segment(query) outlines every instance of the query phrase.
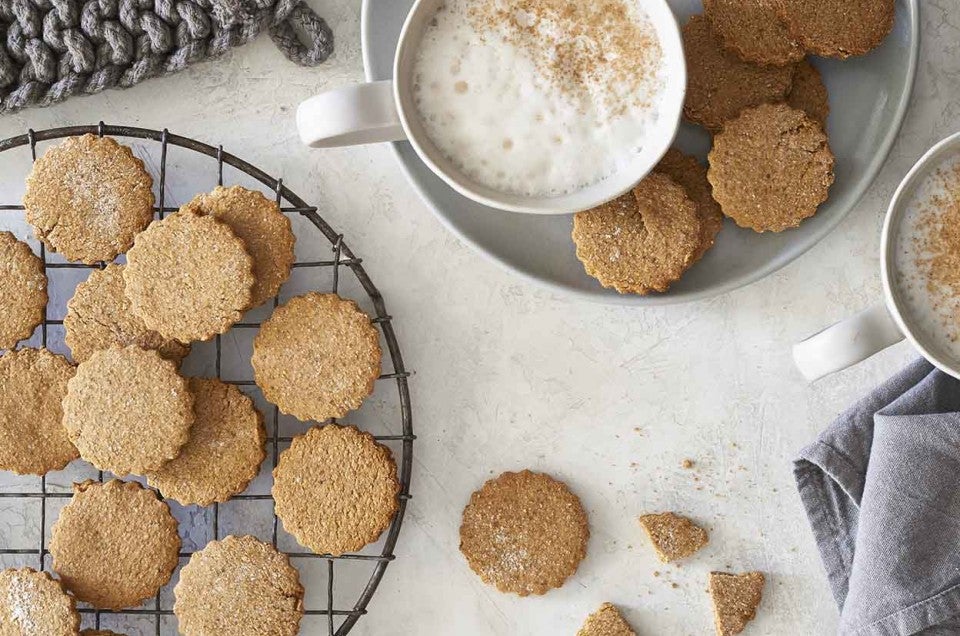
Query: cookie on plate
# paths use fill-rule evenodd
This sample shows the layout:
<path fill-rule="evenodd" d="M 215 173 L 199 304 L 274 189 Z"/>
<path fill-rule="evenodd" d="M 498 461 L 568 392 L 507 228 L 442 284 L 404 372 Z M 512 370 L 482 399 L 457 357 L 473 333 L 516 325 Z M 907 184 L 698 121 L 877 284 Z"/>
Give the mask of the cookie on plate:
<path fill-rule="evenodd" d="M 713 187 L 713 193 L 725 215 L 733 219 L 739 226 L 761 232 L 778 232 L 798 226 L 805 219 L 814 215 L 821 204 L 827 200 L 830 187 L 834 181 L 834 157 L 822 127 L 802 111 L 783 104 L 760 106 L 746 111 L 738 118 L 728 123 L 720 134 L 715 137 L 709 160 L 708 178 Z"/>
<path fill-rule="evenodd" d="M 25 348 L 0 354 L 0 440 L 0 469 L 22 474 L 43 475 L 49 471 L 62 469 L 71 461 L 79 456 L 62 423 L 63 413 L 61 403 L 67 391 L 68 382 L 74 375 L 75 369 L 66 359 L 45 349 Z"/>
<path fill-rule="evenodd" d="M 184 379 L 178 375 L 175 364 L 161 358 L 158 353 L 131 345 L 124 348 L 114 348 L 98 351 L 79 365 L 73 378 L 68 382 L 66 395 L 63 401 L 63 425 L 82 458 L 100 469 L 122 476 L 132 473 L 141 474 L 156 470 L 177 456 L 188 440 L 190 429 L 194 421 L 193 398 Z"/>
<path fill-rule="evenodd" d="M 181 545 L 177 524 L 167 504 L 158 499 L 155 493 L 134 482 L 113 480 L 103 483 L 88 481 L 74 485 L 74 495 L 61 512 L 52 529 L 50 548 L 52 566 L 65 586 L 79 600 L 90 603 L 98 608 L 116 610 L 137 605 L 156 594 L 159 589 L 169 581 L 176 566 Z"/>
<path fill-rule="evenodd" d="M 178 456 L 156 471 L 147 473 L 148 483 L 159 490 L 165 497 L 186 505 L 194 504 L 206 507 L 214 502 L 225 502 L 231 497 L 242 492 L 256 475 L 265 456 L 264 447 L 266 436 L 262 417 L 250 398 L 234 385 L 225 383 L 215 378 L 189 378 L 189 390 L 194 398 L 195 421 L 190 431 L 190 437 Z"/>
<path fill-rule="evenodd" d="M 632 191 L 596 208 L 575 214 L 572 235 L 578 259 L 583 263 L 586 273 L 595 278 L 605 287 L 611 287 L 622 293 L 646 294 L 666 291 L 694 261 L 702 243 L 702 223 L 698 208 L 683 188 L 664 174 L 652 173 L 642 180 Z"/>
<path fill-rule="evenodd" d="M 289 277 L 295 258 L 294 254 L 295 238 L 289 218 L 282 212 L 276 201 L 267 198 L 263 193 L 238 186 L 226 188 L 218 186 L 213 192 L 198 195 L 182 208 L 205 215 L 210 215 L 227 224 L 244 243 L 253 260 L 255 283 L 252 290 L 251 307 L 256 307 L 278 294 L 281 286 Z"/>
<path fill-rule="evenodd" d="M 153 182 L 142 161 L 134 156 L 132 150 L 111 138 L 88 134 L 69 138 L 46 152 L 36 161 L 27 180 L 24 201 L 27 221 L 33 226 L 37 237 L 51 250 L 61 253 L 69 260 L 91 264 L 101 261 L 110 261 L 131 247 L 135 235 L 144 230 L 153 218 L 154 196 L 152 192 Z"/>
<path fill-rule="evenodd" d="M 43 261 L 33 253 L 29 245 L 16 239 L 12 232 L 0 232 L 0 349 L 8 349 L 14 347 L 19 341 L 29 338 L 36 327 L 43 322 L 48 299 L 47 290 L 47 278 L 45 274 Z"/>
<path fill-rule="evenodd" d="M 827 57 L 844 58 L 866 54 L 881 44 L 893 28 L 895 13 L 895 0 L 774 0 L 781 19 L 785 22 L 790 32 L 810 54 Z"/>
<path fill-rule="evenodd" d="M 378 331 L 355 303 L 333 294 L 313 292 L 293 298 L 276 309 L 270 319 L 263 323 L 254 341 L 252 361 L 255 380 L 266 398 L 283 412 L 304 421 L 343 417 L 348 411 L 359 408 L 363 400 L 371 394 L 380 372 L 381 354 Z"/>
<path fill-rule="evenodd" d="M 284 529 L 295 537 L 298 542 L 316 553 L 337 555 L 358 550 L 377 539 L 389 525 L 398 509 L 399 485 L 395 463 L 389 449 L 375 441 L 371 435 L 351 426 L 331 425 L 314 427 L 302 435 L 295 437 L 287 450 L 283 451 L 273 472 L 274 484 L 272 491 L 277 515 L 283 523 Z"/>
<path fill-rule="evenodd" d="M 44 572 L 38 572 L 28 567 L 17 569 L 11 568 L 0 571 L 0 617 L 0 636 L 22 636 L 26 635 L 49 636 L 76 636 L 80 625 L 80 617 L 76 610 L 74 598 L 66 593 L 60 583 Z"/>
<path fill-rule="evenodd" d="M 250 636 L 256 634 L 275 636 L 294 636 L 299 633 L 299 625 L 304 612 L 303 604 L 304 592 L 297 569 L 291 565 L 287 556 L 278 552 L 273 546 L 250 536 L 229 536 L 222 540 L 210 542 L 205 548 L 193 554 L 181 573 L 174 591 L 175 600 L 174 611 L 179 623 L 180 633 L 186 636 Z"/>
<path fill-rule="evenodd" d="M 754 619 L 761 601 L 765 578 L 761 572 L 750 572 L 743 574 L 734 574 L 723 572 L 711 572 L 709 576 L 709 590 L 713 605 L 716 631 L 718 636 L 731 636 L 742 633 L 747 624 Z"/>
<path fill-rule="evenodd" d="M 136 345 L 144 349 L 156 350 L 163 357 L 178 363 L 189 353 L 191 347 L 175 340 L 165 338 L 155 331 L 148 329 L 142 320 L 132 312 L 131 305 L 124 292 L 123 265 L 111 264 L 102 270 L 93 270 L 86 281 L 76 286 L 74 294 L 67 304 L 67 313 L 64 319 L 65 341 L 75 361 L 80 362 L 85 361 L 96 351 L 116 346 Z"/>
<path fill-rule="evenodd" d="M 704 13 L 725 48 L 745 61 L 760 65 L 770 65 L 781 66 L 795 63 L 804 57 L 805 51 L 793 37 L 778 13 L 775 0 L 704 0 Z"/>
<path fill-rule="evenodd" d="M 820 73 L 807 59 L 797 65 L 792 88 L 787 98 L 787 102 L 791 107 L 802 110 L 812 118 L 820 123 L 825 129 L 829 113 L 829 101 L 827 89 Z"/>
<path fill-rule="evenodd" d="M 675 149 L 670 149 L 655 167 L 654 171 L 665 175 L 684 188 L 688 197 L 696 204 L 701 223 L 701 237 L 700 244 L 693 256 L 693 262 L 699 261 L 714 244 L 717 236 L 723 225 L 724 217 L 719 205 L 712 196 L 712 188 L 707 178 L 707 168 L 694 157 L 683 153 Z"/>
<path fill-rule="evenodd" d="M 560 587 L 575 571 L 585 555 L 589 533 L 587 518 L 579 499 L 565 484 L 545 474 L 526 471 L 508 472 L 486 482 L 481 489 L 473 493 L 463 513 L 460 531 L 460 549 L 472 570 L 486 583 L 495 586 L 499 591 L 523 596 L 544 594 L 551 589 Z"/>
<path fill-rule="evenodd" d="M 661 562 L 668 563 L 690 556 L 704 547 L 708 542 L 708 534 L 704 529 L 693 523 L 690 519 L 672 512 L 642 515 L 639 519 L 641 526 L 648 536 Z"/>
<path fill-rule="evenodd" d="M 212 217 L 189 210 L 182 210 L 154 224 L 137 237 L 127 256 L 127 264 L 124 270 L 125 292 L 133 310 L 143 321 L 146 326 L 167 338 L 187 342 L 207 340 L 228 330 L 242 315 L 250 305 L 254 283 L 253 262 L 242 240 L 236 236 L 227 224 Z"/>
<path fill-rule="evenodd" d="M 612 603 L 604 602 L 597 611 L 590 615 L 577 633 L 577 636 L 636 636 L 634 631 Z"/>

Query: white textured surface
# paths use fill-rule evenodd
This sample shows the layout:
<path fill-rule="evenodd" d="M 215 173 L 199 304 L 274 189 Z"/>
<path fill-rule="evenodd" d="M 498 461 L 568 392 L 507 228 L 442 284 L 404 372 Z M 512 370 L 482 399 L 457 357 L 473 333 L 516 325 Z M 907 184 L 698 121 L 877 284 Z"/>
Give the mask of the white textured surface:
<path fill-rule="evenodd" d="M 711 568 L 762 569 L 770 576 L 762 608 L 749 634 L 823 634 L 833 632 L 837 614 L 793 486 L 790 460 L 836 413 L 913 357 L 904 344 L 846 372 L 809 387 L 790 364 L 790 343 L 879 299 L 877 243 L 883 210 L 899 178 L 931 144 L 955 130 L 960 112 L 960 6 L 948 0 L 923 0 L 923 52 L 916 95 L 900 139 L 873 190 L 831 237 L 782 272 L 746 289 L 703 304 L 643 310 L 570 303 L 513 278 L 451 238 L 406 185 L 387 147 L 310 152 L 297 142 L 292 112 L 298 101 L 324 88 L 360 80 L 359 9 L 356 0 L 330 0 L 315 3 L 334 27 L 339 42 L 335 59 L 319 70 L 295 69 L 265 40 L 177 76 L 0 119 L 0 137 L 36 129 L 98 120 L 161 127 L 223 146 L 284 179 L 299 194 L 318 203 L 324 216 L 345 234 L 386 297 L 411 369 L 417 435 L 412 499 L 394 562 L 355 634 L 571 634 L 603 600 L 617 602 L 641 634 L 707 634 L 712 627 L 704 575 Z M 470 572 L 457 550 L 459 515 L 471 491 L 496 472 L 527 467 L 548 471 L 568 481 L 589 509 L 592 535 L 587 559 L 567 586 L 542 598 L 513 599 L 485 586 Z M 679 568 L 658 565 L 635 522 L 638 513 L 664 509 L 680 510 L 710 525 L 711 546 Z M 32 540 L 20 514 L 0 506 L 0 532 L 27 546 Z M 698 463 L 695 471 L 682 471 L 679 463 L 688 456 Z M 3 193 L 19 192 L 20 185 L 3 184 Z"/>

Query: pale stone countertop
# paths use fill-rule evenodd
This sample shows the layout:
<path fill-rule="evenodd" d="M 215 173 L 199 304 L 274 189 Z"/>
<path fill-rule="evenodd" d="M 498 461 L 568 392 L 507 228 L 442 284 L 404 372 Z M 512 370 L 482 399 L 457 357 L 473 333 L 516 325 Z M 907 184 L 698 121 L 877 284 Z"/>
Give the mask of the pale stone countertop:
<path fill-rule="evenodd" d="M 220 60 L 138 86 L 0 118 L 0 137 L 52 126 L 105 121 L 161 128 L 218 144 L 285 180 L 296 192 L 320 206 L 321 212 L 349 241 L 386 297 L 410 369 L 416 434 L 413 493 L 397 552 L 365 617 L 353 633 L 382 636 L 416 634 L 571 634 L 603 600 L 618 603 L 641 634 L 709 634 L 712 628 L 704 577 L 711 568 L 762 569 L 769 577 L 761 610 L 749 635 L 832 633 L 838 616 L 794 488 L 790 459 L 842 409 L 915 356 L 904 343 L 849 371 L 810 386 L 791 366 L 790 343 L 879 299 L 878 241 L 883 210 L 900 177 L 931 144 L 956 130 L 960 116 L 960 4 L 947 0 L 923 0 L 923 50 L 916 93 L 902 134 L 876 184 L 847 220 L 816 248 L 779 273 L 745 289 L 699 304 L 646 310 L 588 304 L 557 297 L 500 269 L 454 239 L 417 198 L 386 147 L 310 152 L 297 141 L 292 114 L 297 102 L 324 88 L 362 80 L 358 0 L 312 0 L 337 33 L 337 56 L 321 69 L 293 67 L 265 38 Z M 588 508 L 592 533 L 588 556 L 574 579 L 545 597 L 521 599 L 500 594 L 472 574 L 457 549 L 460 513 L 471 492 L 496 472 L 527 467 L 547 471 L 568 481 Z M 635 520 L 639 513 L 666 509 L 684 511 L 711 528 L 711 546 L 679 568 L 658 565 Z M 16 512 L 0 509 L 0 530 L 16 528 Z M 23 184 L 3 184 L 2 193 L 19 192 Z M 680 468 L 685 457 L 696 461 L 694 471 Z"/>

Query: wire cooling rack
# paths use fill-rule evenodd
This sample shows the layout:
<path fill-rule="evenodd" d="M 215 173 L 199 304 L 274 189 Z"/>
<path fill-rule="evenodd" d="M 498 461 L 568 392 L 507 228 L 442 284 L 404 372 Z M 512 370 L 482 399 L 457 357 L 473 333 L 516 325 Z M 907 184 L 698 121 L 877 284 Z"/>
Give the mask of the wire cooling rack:
<path fill-rule="evenodd" d="M 414 439 L 408 383 L 409 372 L 405 369 L 400 349 L 383 298 L 343 238 L 318 213 L 317 208 L 308 204 L 283 184 L 282 179 L 272 177 L 256 167 L 216 147 L 168 132 L 132 127 L 106 125 L 102 122 L 95 126 L 77 126 L 35 131 L 0 141 L 0 153 L 28 145 L 35 161 L 39 142 L 86 134 L 151 140 L 160 144 L 159 191 L 156 212 L 160 218 L 178 208 L 165 206 L 168 147 L 175 146 L 212 158 L 215 162 L 218 185 L 224 184 L 224 165 L 229 165 L 258 181 L 275 193 L 276 200 L 285 214 L 298 214 L 310 221 L 330 244 L 332 259 L 294 263 L 293 268 L 326 268 L 332 271 L 332 292 L 339 292 L 343 268 L 353 273 L 372 303 L 375 313 L 372 320 L 382 332 L 392 364 L 392 372 L 381 375 L 379 380 L 396 382 L 403 434 L 375 436 L 378 441 L 401 444 L 403 452 L 398 464 L 401 487 L 398 512 L 387 531 L 379 554 L 318 555 L 310 552 L 284 552 L 293 558 L 318 559 L 326 562 L 326 609 L 305 611 L 307 615 L 326 617 L 328 635 L 346 635 L 367 611 L 367 606 L 378 586 L 389 563 L 395 558 L 394 551 L 410 494 L 413 443 Z M 45 475 L 40 481 L 40 492 L 1 492 L 0 498 L 40 499 L 40 540 L 36 549 L 13 549 L 0 544 L 0 555 L 34 555 L 39 570 L 47 569 L 49 555 L 44 530 L 51 515 L 46 502 L 53 499 L 69 499 L 73 494 L 65 492 L 49 492 Z M 352 608 L 335 608 L 334 592 L 337 564 L 344 561 L 367 561 L 373 563 L 373 571 Z M 102 616 L 110 614 L 153 617 L 156 635 L 160 636 L 164 617 L 174 614 L 159 592 L 149 607 L 112 611 L 81 607 L 81 613 L 93 616 L 95 627 L 99 628 Z M 280 436 L 279 410 L 272 405 L 272 430 L 266 441 L 275 467 L 281 444 L 290 442 L 293 438 Z M 46 269 L 69 268 L 78 269 L 103 268 L 106 264 L 51 263 L 41 242 L 40 250 Z M 211 522 L 213 539 L 221 539 L 220 505 L 214 503 Z M 64 323 L 45 316 L 40 335 L 42 346 L 47 345 L 49 327 Z M 222 336 L 216 336 L 216 376 L 221 377 Z M 230 500 L 272 500 L 271 495 L 242 493 Z M 274 513 L 272 523 L 272 544 L 278 546 L 279 521 Z M 241 322 L 233 326 L 238 329 L 257 329 L 260 322 Z M 22 204 L 0 204 L 0 210 L 24 210 Z M 254 386 L 253 381 L 223 379 L 242 386 Z M 193 552 L 181 552 L 181 559 L 190 557 Z M 104 481 L 104 472 L 98 472 L 99 481 Z M 278 306 L 279 298 L 273 298 L 273 307 Z"/>

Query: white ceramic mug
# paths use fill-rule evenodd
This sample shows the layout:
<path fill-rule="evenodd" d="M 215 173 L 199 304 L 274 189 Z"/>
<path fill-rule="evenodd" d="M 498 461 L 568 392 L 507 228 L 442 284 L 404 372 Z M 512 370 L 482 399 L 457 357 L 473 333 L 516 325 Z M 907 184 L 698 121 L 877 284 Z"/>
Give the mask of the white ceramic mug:
<path fill-rule="evenodd" d="M 412 70 L 422 33 L 444 0 L 418 0 L 412 8 L 402 29 L 394 62 L 394 81 L 375 82 L 331 90 L 308 99 L 299 105 L 296 118 L 301 141 L 313 147 L 332 147 L 405 140 L 410 142 L 421 159 L 429 168 L 459 193 L 484 205 L 508 211 L 545 214 L 564 214 L 589 209 L 623 194 L 649 173 L 670 146 L 678 129 L 686 88 L 686 69 L 679 27 L 666 0 L 625 0 L 629 2 L 643 2 L 643 7 L 656 31 L 663 53 L 665 85 L 662 92 L 657 125 L 648 140 L 627 166 L 600 182 L 565 195 L 537 197 L 506 193 L 478 184 L 464 175 L 440 152 L 429 138 L 417 115 L 413 94 Z"/>
<path fill-rule="evenodd" d="M 898 342 L 907 338 L 920 353 L 935 366 L 954 377 L 960 378 L 960 364 L 938 349 L 936 342 L 912 323 L 900 290 L 895 286 L 896 262 L 894 255 L 898 234 L 903 228 L 902 220 L 912 195 L 924 180 L 948 157 L 960 155 L 960 132 L 937 144 L 920 159 L 900 184 L 890 204 L 884 223 L 881 242 L 881 274 L 884 297 L 884 302 L 828 328 L 795 345 L 793 351 L 795 363 L 806 378 L 811 381 L 853 365 Z"/>

